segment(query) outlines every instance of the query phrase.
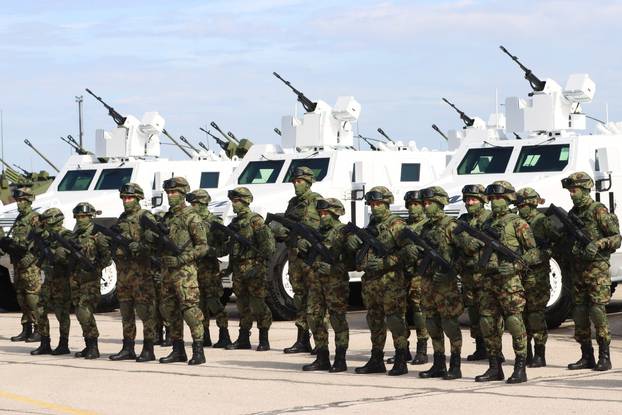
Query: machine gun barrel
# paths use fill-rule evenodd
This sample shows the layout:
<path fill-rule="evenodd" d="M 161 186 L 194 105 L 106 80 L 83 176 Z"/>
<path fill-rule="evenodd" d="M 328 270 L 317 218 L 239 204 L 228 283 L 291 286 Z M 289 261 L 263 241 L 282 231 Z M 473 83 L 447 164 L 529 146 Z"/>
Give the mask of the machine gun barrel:
<path fill-rule="evenodd" d="M 361 139 L 367 143 L 372 151 L 379 151 L 381 150 L 377 147 L 373 145 L 371 141 L 378 141 L 371 138 L 363 136 L 360 134 L 358 134 L 357 137 Z"/>
<path fill-rule="evenodd" d="M 26 170 L 20 166 L 14 163 L 13 162 L 13 166 L 19 170 L 25 175 L 29 175 L 33 173 Z"/>
<path fill-rule="evenodd" d="M 74 145 L 76 147 L 76 151 L 81 155 L 92 155 L 95 153 L 90 152 L 80 145 L 81 144 L 69 134 L 68 133 L 67 138 L 67 139 L 71 141 Z"/>
<path fill-rule="evenodd" d="M 229 136 L 230 135 L 225 134 L 223 130 L 213 121 L 210 122 L 210 126 L 211 126 L 217 130 L 227 141 L 233 143 L 233 144 L 237 144 L 238 143 Z"/>
<path fill-rule="evenodd" d="M 273 130 L 277 135 L 282 136 L 282 133 L 280 129 L 276 128 L 273 129 Z"/>
<path fill-rule="evenodd" d="M 442 98 L 442 100 L 455 110 L 460 116 L 460 118 L 464 123 L 466 127 L 470 127 L 474 125 L 475 120 L 472 118 L 468 116 L 462 111 L 455 106 L 455 105 L 445 98 Z"/>
<path fill-rule="evenodd" d="M 176 139 L 175 139 L 170 135 L 166 129 L 163 129 L 162 131 L 165 136 L 166 136 L 191 159 L 194 157 L 182 146 L 182 145 L 178 143 Z"/>
<path fill-rule="evenodd" d="M 180 137 L 180 140 L 186 144 L 188 146 L 194 151 L 198 154 L 199 152 L 199 150 L 190 143 L 188 139 L 186 139 L 182 134 Z"/>
<path fill-rule="evenodd" d="M 525 78 L 530 84 L 534 92 L 543 91 L 545 86 L 546 82 L 541 80 L 528 68 L 521 63 L 518 58 L 510 53 L 505 47 L 501 45 L 500 48 L 502 52 L 509 56 L 523 71 L 525 74 Z"/>
<path fill-rule="evenodd" d="M 204 132 L 209 136 L 215 140 L 216 142 L 221 148 L 223 150 L 226 152 L 228 151 L 230 145 L 234 145 L 233 143 L 224 141 L 210 132 L 211 131 L 205 130 L 206 129 L 200 127 L 200 130 Z"/>
<path fill-rule="evenodd" d="M 200 141 L 199 140 L 198 145 L 202 148 L 207 152 L 209 152 L 209 148 L 202 142 Z"/>
<path fill-rule="evenodd" d="M 306 112 L 312 112 L 316 110 L 317 104 L 316 102 L 313 102 L 308 98 L 300 91 L 293 87 L 290 82 L 283 79 L 278 73 L 274 72 L 273 73 L 274 76 L 285 84 L 297 95 L 297 100 L 301 103 Z"/>
<path fill-rule="evenodd" d="M 382 128 L 377 128 L 378 133 L 382 135 L 384 137 L 389 141 L 394 144 L 395 144 L 395 141 L 388 136 L 384 131 Z"/>
<path fill-rule="evenodd" d="M 230 131 L 228 131 L 227 134 L 227 136 L 231 138 L 236 144 L 238 144 L 240 143 L 240 139 L 239 141 L 236 136 Z"/>
<path fill-rule="evenodd" d="M 448 141 L 448 138 L 436 124 L 432 124 L 432 128 L 439 134 L 447 141 Z"/>
<path fill-rule="evenodd" d="M 112 107 L 105 102 L 104 102 L 102 98 L 94 94 L 90 89 L 86 88 L 86 92 L 88 93 L 101 103 L 108 111 L 109 117 L 110 115 L 118 126 L 122 126 L 125 122 L 126 121 L 126 117 L 124 117 L 119 113 Z"/>
<path fill-rule="evenodd" d="M 36 149 L 28 139 L 24 139 L 24 143 L 28 146 L 37 154 L 47 163 L 57 172 L 61 171 L 48 159 L 39 151 Z"/>

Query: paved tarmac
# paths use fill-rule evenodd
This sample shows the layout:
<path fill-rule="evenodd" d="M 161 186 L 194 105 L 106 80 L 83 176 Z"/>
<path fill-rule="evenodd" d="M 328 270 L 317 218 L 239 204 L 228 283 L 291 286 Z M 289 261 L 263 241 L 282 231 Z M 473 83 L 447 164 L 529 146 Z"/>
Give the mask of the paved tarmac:
<path fill-rule="evenodd" d="M 579 357 L 579 348 L 572 338 L 573 324 L 569 321 L 550 333 L 547 349 L 547 368 L 528 369 L 529 383 L 508 386 L 504 382 L 474 383 L 473 378 L 486 370 L 487 362 L 462 362 L 463 379 L 452 381 L 418 379 L 417 372 L 430 366 L 410 366 L 406 376 L 390 377 L 382 374 L 357 376 L 352 370 L 367 361 L 370 344 L 363 311 L 350 311 L 351 345 L 348 355 L 348 373 L 302 372 L 300 367 L 314 359 L 307 355 L 283 355 L 282 349 L 292 344 L 296 332 L 292 322 L 275 322 L 270 333 L 272 350 L 267 352 L 239 351 L 205 348 L 207 363 L 194 368 L 182 363 L 167 365 L 157 363 L 111 362 L 107 357 L 121 348 L 121 326 L 118 312 L 97 315 L 102 358 L 92 361 L 65 356 L 32 357 L 28 352 L 38 345 L 30 343 L 12 343 L 9 339 L 20 327 L 17 313 L 0 313 L 0 414 L 157 414 L 162 413 L 189 414 L 205 413 L 216 414 L 372 414 L 376 413 L 459 414 L 622 414 L 622 294 L 616 294 L 608 310 L 614 336 L 611 348 L 614 369 L 608 372 L 568 371 L 565 366 Z M 83 347 L 78 322 L 72 317 L 71 350 L 76 351 Z M 504 350 L 508 361 L 504 366 L 506 377 L 511 373 L 513 361 L 510 338 L 507 333 L 504 337 Z M 467 330 L 463 328 L 463 356 L 471 353 L 474 347 Z M 232 337 L 237 336 L 237 317 L 234 303 L 227 307 L 232 313 Z M 168 353 L 168 349 L 155 347 L 158 358 Z M 58 333 L 56 320 L 50 315 L 53 335 Z M 253 346 L 257 341 L 257 330 L 252 331 Z M 390 342 L 385 350 L 392 354 Z M 218 334 L 212 325 L 212 336 Z"/>

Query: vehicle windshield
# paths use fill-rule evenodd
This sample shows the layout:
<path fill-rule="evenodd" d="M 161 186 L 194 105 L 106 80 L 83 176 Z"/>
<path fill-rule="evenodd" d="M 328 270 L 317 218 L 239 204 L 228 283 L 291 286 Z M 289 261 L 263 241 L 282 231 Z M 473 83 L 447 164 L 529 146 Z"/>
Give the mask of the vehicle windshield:
<path fill-rule="evenodd" d="M 249 162 L 245 169 L 240 175 L 238 179 L 238 184 L 256 184 L 275 183 L 278 176 L 284 164 L 284 160 L 267 160 L 263 161 L 257 161 Z"/>
<path fill-rule="evenodd" d="M 58 186 L 58 191 L 83 191 L 88 189 L 91 183 L 96 172 L 96 170 L 69 170 L 65 175 Z"/>
<path fill-rule="evenodd" d="M 492 147 L 488 148 L 477 148 L 468 150 L 465 156 L 458 166 L 458 175 L 479 174 L 485 174 L 504 173 L 506 169 L 509 160 L 512 153 L 513 147 Z"/>
<path fill-rule="evenodd" d="M 133 168 L 116 168 L 114 169 L 104 169 L 101 174 L 99 178 L 95 187 L 95 190 L 118 190 L 122 185 L 127 183 L 130 181 Z"/>
<path fill-rule="evenodd" d="M 526 146 L 522 148 L 513 172 L 540 172 L 561 171 L 567 166 L 569 159 L 569 144 L 560 144 L 558 145 L 542 145 Z"/>
<path fill-rule="evenodd" d="M 327 173 L 329 162 L 329 158 L 320 158 L 314 159 L 308 158 L 306 159 L 296 159 L 292 160 L 284 179 L 283 182 L 291 182 L 293 174 L 296 168 L 301 167 L 308 167 L 313 171 L 316 181 L 320 181 L 323 180 Z"/>
<path fill-rule="evenodd" d="M 217 188 L 218 186 L 219 176 L 219 172 L 204 172 L 201 174 L 200 183 L 200 188 Z"/>

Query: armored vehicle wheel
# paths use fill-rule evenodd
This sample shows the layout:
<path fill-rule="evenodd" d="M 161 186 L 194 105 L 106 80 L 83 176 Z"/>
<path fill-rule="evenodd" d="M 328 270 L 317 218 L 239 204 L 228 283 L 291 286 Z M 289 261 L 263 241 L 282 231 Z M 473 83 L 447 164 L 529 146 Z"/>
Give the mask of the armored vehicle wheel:
<path fill-rule="evenodd" d="M 19 305 L 17 302 L 16 293 L 14 289 L 13 285 L 10 279 L 10 275 L 8 270 L 4 267 L 0 267 L 0 309 L 7 311 L 19 311 Z"/>
<path fill-rule="evenodd" d="M 546 310 L 546 321 L 549 329 L 558 328 L 568 317 L 572 308 L 572 296 L 570 276 L 564 276 L 561 268 L 558 262 L 553 257 L 550 261 L 551 269 L 550 275 L 551 289 L 551 295 Z"/>
<path fill-rule="evenodd" d="M 118 307 L 118 300 L 116 296 L 117 270 L 114 262 L 102 271 L 102 275 L 100 283 L 101 291 L 101 298 L 97 308 L 98 311 L 103 312 L 113 310 Z"/>
<path fill-rule="evenodd" d="M 289 281 L 288 266 L 288 259 L 287 250 L 284 244 L 278 244 L 276 253 L 272 259 L 267 277 L 267 287 L 268 293 L 266 302 L 271 310 L 274 318 L 281 320 L 292 320 L 295 316 L 295 308 L 293 302 L 293 290 Z"/>

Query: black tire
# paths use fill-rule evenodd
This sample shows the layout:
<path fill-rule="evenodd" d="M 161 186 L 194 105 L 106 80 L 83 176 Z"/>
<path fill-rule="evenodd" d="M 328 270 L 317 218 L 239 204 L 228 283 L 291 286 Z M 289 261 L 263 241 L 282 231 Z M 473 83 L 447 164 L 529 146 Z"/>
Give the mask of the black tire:
<path fill-rule="evenodd" d="M 266 298 L 266 302 L 270 309 L 275 320 L 291 320 L 295 318 L 296 310 L 293 302 L 293 298 L 287 291 L 284 285 L 282 273 L 288 261 L 288 255 L 287 250 L 284 244 L 277 244 L 276 253 L 270 263 L 267 278 L 267 288 L 268 294 Z"/>
<path fill-rule="evenodd" d="M 19 311 L 20 309 L 19 305 L 17 301 L 16 293 L 13 285 L 10 279 L 10 275 L 8 270 L 4 267 L 0 267 L 0 309 L 7 311 Z"/>
<path fill-rule="evenodd" d="M 114 272 L 114 277 L 107 280 L 102 276 L 101 284 L 102 294 L 99 303 L 97 307 L 97 312 L 107 312 L 112 311 L 119 307 L 118 299 L 116 293 L 116 266 L 113 261 L 113 266 L 106 269 L 102 272 L 105 273 L 108 269 L 112 270 L 109 272 Z"/>
<path fill-rule="evenodd" d="M 562 266 L 555 259 L 551 259 L 551 269 L 552 279 L 555 277 L 552 275 L 556 273 L 556 269 L 560 271 L 562 283 L 561 291 L 557 297 L 546 309 L 545 316 L 548 329 L 553 329 L 559 327 L 569 316 L 573 307 L 572 294 L 572 288 L 570 279 L 570 275 L 568 272 L 564 272 Z"/>

